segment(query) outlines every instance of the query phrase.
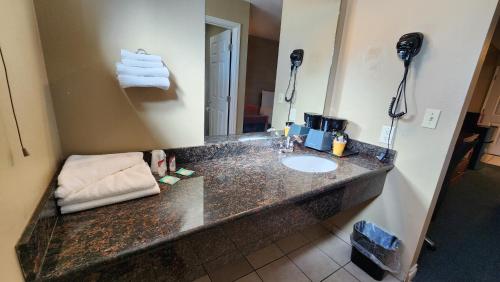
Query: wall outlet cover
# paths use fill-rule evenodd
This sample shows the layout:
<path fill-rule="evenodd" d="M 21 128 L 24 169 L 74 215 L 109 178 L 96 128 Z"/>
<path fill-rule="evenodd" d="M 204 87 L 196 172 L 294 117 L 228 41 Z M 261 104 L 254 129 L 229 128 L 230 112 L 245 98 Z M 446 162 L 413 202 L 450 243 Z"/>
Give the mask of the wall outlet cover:
<path fill-rule="evenodd" d="M 389 131 L 390 133 L 390 143 L 388 144 L 392 145 L 393 143 L 395 132 L 395 128 L 394 126 L 391 133 L 391 128 L 392 127 L 385 125 L 387 126 L 383 126 L 380 133 L 379 142 L 384 144 L 387 145 L 388 143 L 389 135 Z"/>
<path fill-rule="evenodd" d="M 427 108 L 421 126 L 426 128 L 435 129 L 437 126 L 438 121 L 440 116 L 441 110 L 437 109 L 433 109 Z"/>
<path fill-rule="evenodd" d="M 291 108 L 290 113 L 290 121 L 295 122 L 296 120 L 296 115 L 297 113 L 296 108 Z"/>

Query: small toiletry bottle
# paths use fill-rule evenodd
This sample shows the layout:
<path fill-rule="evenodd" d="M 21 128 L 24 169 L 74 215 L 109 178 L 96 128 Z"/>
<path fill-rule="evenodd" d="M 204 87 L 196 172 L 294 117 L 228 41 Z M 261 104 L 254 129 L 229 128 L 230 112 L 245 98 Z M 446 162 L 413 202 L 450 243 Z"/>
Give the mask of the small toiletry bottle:
<path fill-rule="evenodd" d="M 176 160 L 175 155 L 170 155 L 168 161 L 168 166 L 169 172 L 173 173 L 176 172 Z"/>
<path fill-rule="evenodd" d="M 288 137 L 289 131 L 293 122 L 286 122 L 285 128 L 284 129 L 284 133 L 285 137 Z"/>
<path fill-rule="evenodd" d="M 166 158 L 162 159 L 163 160 L 158 161 L 158 166 L 157 170 L 158 174 L 160 177 L 164 177 L 166 175 L 167 167 L 166 162 Z"/>

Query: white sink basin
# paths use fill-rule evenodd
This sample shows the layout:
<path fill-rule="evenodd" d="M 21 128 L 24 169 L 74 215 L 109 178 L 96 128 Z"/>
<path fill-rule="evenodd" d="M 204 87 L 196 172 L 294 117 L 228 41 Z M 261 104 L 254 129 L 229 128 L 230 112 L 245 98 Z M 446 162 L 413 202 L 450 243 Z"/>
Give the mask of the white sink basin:
<path fill-rule="evenodd" d="M 322 173 L 329 172 L 333 171 L 337 169 L 337 163 L 331 160 L 319 157 L 308 155 L 302 156 L 293 156 L 282 159 L 282 164 L 292 169 L 303 172 L 316 173 Z"/>

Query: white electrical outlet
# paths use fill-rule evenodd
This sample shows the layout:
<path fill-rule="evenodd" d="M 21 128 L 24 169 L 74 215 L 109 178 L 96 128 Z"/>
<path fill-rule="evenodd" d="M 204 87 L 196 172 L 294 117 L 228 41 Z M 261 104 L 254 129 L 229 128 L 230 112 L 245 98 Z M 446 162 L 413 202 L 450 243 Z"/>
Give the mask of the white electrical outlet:
<path fill-rule="evenodd" d="M 278 99 L 278 103 L 284 103 L 285 101 L 285 94 L 283 93 L 279 93 Z"/>
<path fill-rule="evenodd" d="M 427 128 L 435 129 L 437 126 L 438 121 L 440 116 L 441 110 L 435 109 L 426 109 L 425 115 L 424 116 L 423 121 L 421 126 Z"/>
<path fill-rule="evenodd" d="M 296 118 L 296 112 L 297 112 L 295 108 L 292 108 L 290 111 L 290 121 L 295 122 Z"/>
<path fill-rule="evenodd" d="M 395 127 L 394 126 L 391 132 L 391 126 L 383 126 L 380 133 L 379 142 L 384 144 L 387 145 L 388 143 L 391 144 L 393 143 Z M 390 135 L 390 142 L 389 139 L 389 133 Z"/>

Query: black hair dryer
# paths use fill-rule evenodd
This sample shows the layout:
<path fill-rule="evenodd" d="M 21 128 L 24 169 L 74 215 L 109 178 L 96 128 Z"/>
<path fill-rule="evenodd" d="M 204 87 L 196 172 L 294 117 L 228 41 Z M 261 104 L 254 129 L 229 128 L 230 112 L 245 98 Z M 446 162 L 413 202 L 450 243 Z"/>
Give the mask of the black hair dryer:
<path fill-rule="evenodd" d="M 291 54 L 290 53 L 291 67 L 292 69 L 300 67 L 303 61 L 304 54 L 304 50 L 302 49 L 295 49 L 297 50 L 293 50 Z"/>
<path fill-rule="evenodd" d="M 406 92 L 406 82 L 410 64 L 413 58 L 420 52 L 422 45 L 424 37 L 422 33 L 418 32 L 410 33 L 401 36 L 396 45 L 397 53 L 400 59 L 404 60 L 404 68 L 405 68 L 402 81 L 400 83 L 395 97 L 392 97 L 388 112 L 389 116 L 394 119 L 399 119 L 407 113 Z M 404 102 L 404 109 L 398 113 L 398 108 L 401 102 Z"/>
<path fill-rule="evenodd" d="M 424 37 L 422 33 L 418 32 L 409 33 L 402 36 L 397 43 L 396 47 L 398 55 L 404 62 L 405 66 L 409 65 L 413 57 L 415 57 L 420 51 Z"/>

